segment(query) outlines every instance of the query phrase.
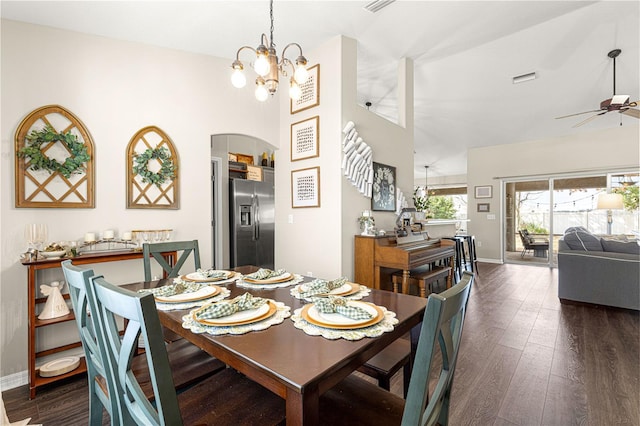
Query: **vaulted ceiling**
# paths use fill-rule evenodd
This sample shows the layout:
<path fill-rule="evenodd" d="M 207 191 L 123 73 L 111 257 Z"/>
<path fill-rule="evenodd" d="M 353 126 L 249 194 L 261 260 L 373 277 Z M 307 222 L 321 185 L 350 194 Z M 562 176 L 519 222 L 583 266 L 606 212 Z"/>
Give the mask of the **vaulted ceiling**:
<path fill-rule="evenodd" d="M 467 148 L 512 143 L 556 137 L 622 125 L 638 127 L 638 119 L 611 112 L 577 128 L 571 127 L 589 115 L 557 120 L 553 117 L 598 109 L 601 101 L 611 97 L 613 84 L 612 60 L 606 54 L 614 48 L 623 49 L 617 60 L 616 93 L 630 95 L 633 101 L 640 99 L 640 1 L 396 1 L 375 14 L 364 9 L 368 1 L 274 1 L 275 41 L 279 48 L 292 41 L 301 43 L 306 54 L 333 36 L 341 34 L 358 40 L 358 103 L 371 102 L 371 110 L 393 121 L 396 117 L 397 60 L 403 57 L 413 58 L 415 67 L 415 177 L 424 177 L 424 166 L 429 165 L 429 177 L 466 174 Z M 260 34 L 269 32 L 269 6 L 267 1 L 3 1 L 0 8 L 4 18 L 216 56 L 234 59 L 238 46 L 258 44 Z M 538 76 L 535 80 L 513 85 L 512 77 L 533 72 Z"/>

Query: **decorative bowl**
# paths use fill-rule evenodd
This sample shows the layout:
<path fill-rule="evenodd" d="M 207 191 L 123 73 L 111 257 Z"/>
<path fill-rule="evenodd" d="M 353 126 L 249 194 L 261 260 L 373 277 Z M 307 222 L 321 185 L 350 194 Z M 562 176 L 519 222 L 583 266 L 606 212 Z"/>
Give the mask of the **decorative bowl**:
<path fill-rule="evenodd" d="M 43 257 L 48 259 L 51 258 L 58 258 L 63 256 L 67 252 L 64 250 L 60 250 L 56 251 L 41 251 L 39 252 Z"/>

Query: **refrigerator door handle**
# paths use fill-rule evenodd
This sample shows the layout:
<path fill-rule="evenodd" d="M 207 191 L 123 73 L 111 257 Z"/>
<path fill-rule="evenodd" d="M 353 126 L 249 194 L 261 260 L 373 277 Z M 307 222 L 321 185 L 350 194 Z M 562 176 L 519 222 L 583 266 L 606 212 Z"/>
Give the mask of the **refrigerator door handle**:
<path fill-rule="evenodd" d="M 259 197 L 255 196 L 254 197 L 254 240 L 259 240 L 260 232 L 260 212 Z"/>

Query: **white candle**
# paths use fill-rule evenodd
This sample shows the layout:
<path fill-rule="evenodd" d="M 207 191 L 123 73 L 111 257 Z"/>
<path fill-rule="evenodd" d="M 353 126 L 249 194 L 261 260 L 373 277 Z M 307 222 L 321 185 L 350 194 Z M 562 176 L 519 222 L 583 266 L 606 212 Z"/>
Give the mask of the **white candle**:
<path fill-rule="evenodd" d="M 114 237 L 114 231 L 112 230 L 105 230 L 103 235 L 104 239 L 113 239 Z"/>
<path fill-rule="evenodd" d="M 132 236 L 131 232 L 124 232 L 122 238 L 125 241 L 130 241 L 132 240 Z"/>
<path fill-rule="evenodd" d="M 86 233 L 84 238 L 85 242 L 93 242 L 96 240 L 95 233 Z"/>

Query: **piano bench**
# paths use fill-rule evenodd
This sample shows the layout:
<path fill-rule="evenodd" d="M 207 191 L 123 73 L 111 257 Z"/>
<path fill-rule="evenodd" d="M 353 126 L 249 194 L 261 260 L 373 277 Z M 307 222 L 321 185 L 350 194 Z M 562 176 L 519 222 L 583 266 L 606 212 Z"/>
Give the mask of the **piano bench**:
<path fill-rule="evenodd" d="M 451 266 L 436 266 L 427 270 L 420 269 L 414 271 L 410 271 L 409 284 L 418 286 L 419 290 L 419 295 L 422 297 L 426 297 L 433 292 L 432 284 L 440 279 L 448 277 L 451 270 Z M 399 286 L 402 286 L 403 280 L 403 271 L 399 271 L 392 274 L 393 291 L 397 294 Z"/>
<path fill-rule="evenodd" d="M 359 372 L 378 380 L 378 386 L 388 391 L 390 390 L 390 383 L 391 379 L 398 370 L 403 366 L 403 383 L 404 397 L 407 394 L 411 371 L 410 359 L 411 355 L 411 345 L 410 341 L 404 338 L 399 338 L 373 357 L 366 363 L 357 369 Z"/>

